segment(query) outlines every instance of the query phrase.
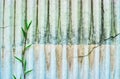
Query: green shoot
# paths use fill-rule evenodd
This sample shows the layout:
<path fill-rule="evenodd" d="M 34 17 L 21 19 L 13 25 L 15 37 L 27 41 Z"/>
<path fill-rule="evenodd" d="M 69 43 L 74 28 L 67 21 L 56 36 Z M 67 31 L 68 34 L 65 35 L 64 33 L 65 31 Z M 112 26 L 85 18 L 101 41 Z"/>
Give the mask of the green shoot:
<path fill-rule="evenodd" d="M 27 40 L 28 32 L 32 23 L 32 21 L 28 22 L 30 23 L 25 22 L 25 26 L 21 28 L 23 36 L 24 42 L 22 52 L 22 59 L 20 58 L 15 56 L 16 61 L 17 60 L 22 64 L 23 74 L 24 79 L 26 79 L 26 75 L 30 73 L 31 71 L 32 73 L 32 69 L 30 70 L 25 69 L 27 68 L 27 62 L 25 56 L 25 52 L 30 48 L 32 44 L 27 45 Z M 15 75 L 13 75 L 13 79 L 17 79 Z M 19 79 L 22 79 L 22 77 L 21 75 Z"/>

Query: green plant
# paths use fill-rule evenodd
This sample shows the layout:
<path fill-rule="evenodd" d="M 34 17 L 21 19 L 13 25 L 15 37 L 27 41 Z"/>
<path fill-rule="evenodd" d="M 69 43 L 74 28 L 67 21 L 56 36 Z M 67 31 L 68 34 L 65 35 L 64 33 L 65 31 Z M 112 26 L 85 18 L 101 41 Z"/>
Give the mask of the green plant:
<path fill-rule="evenodd" d="M 31 71 L 32 73 L 32 69 L 28 70 L 27 70 L 26 66 L 27 68 L 27 64 L 25 56 L 26 51 L 30 48 L 32 44 L 27 45 L 27 41 L 28 37 L 27 39 L 28 35 L 28 32 L 32 22 L 31 20 L 29 23 L 25 22 L 25 26 L 21 28 L 24 40 L 22 52 L 22 58 L 20 58 L 15 56 L 16 61 L 17 60 L 22 64 L 23 74 L 24 79 L 26 79 L 26 75 L 30 73 Z M 13 75 L 13 79 L 17 79 L 15 75 Z M 19 79 L 22 79 L 22 75 L 21 75 Z"/>

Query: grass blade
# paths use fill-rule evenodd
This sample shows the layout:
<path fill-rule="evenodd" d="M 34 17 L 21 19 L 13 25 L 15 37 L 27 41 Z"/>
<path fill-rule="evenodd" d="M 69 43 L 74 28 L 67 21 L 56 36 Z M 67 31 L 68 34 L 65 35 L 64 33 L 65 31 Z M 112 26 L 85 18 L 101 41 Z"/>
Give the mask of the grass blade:
<path fill-rule="evenodd" d="M 27 25 L 26 29 L 27 28 L 28 31 L 32 23 L 32 21 L 29 21 L 31 22 Z"/>
<path fill-rule="evenodd" d="M 26 50 L 31 47 L 32 44 L 29 45 L 25 47 Z"/>
<path fill-rule="evenodd" d="M 22 59 L 19 58 L 15 56 L 15 59 L 21 62 L 22 64 Z"/>
<path fill-rule="evenodd" d="M 27 71 L 26 70 L 25 75 L 33 71 L 31 70 L 33 69 Z"/>
<path fill-rule="evenodd" d="M 22 33 L 25 39 L 26 37 L 27 39 L 27 34 L 23 28 L 20 29 L 22 29 Z"/>
<path fill-rule="evenodd" d="M 13 79 L 17 79 L 15 75 L 13 75 Z"/>

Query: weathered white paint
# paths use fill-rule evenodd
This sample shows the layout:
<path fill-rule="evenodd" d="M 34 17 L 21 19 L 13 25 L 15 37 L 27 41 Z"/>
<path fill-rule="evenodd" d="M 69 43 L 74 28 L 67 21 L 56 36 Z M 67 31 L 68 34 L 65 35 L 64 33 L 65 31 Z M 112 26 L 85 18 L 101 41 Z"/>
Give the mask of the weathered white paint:
<path fill-rule="evenodd" d="M 99 55 L 100 51 L 100 48 L 99 47 L 95 49 L 95 56 L 94 60 L 95 58 L 94 63 L 94 71 L 93 75 L 94 77 L 92 78 L 97 79 L 95 78 L 100 79 L 100 53 Z"/>
<path fill-rule="evenodd" d="M 50 79 L 57 79 L 57 65 L 56 60 L 57 62 L 56 57 L 56 46 L 54 44 L 56 44 L 57 40 L 56 41 L 57 34 L 58 20 L 58 0 L 49 0 L 49 6 L 50 4 L 49 9 L 50 16 L 49 14 L 50 18 L 49 16 L 50 20 L 49 23 L 50 21 L 50 40 L 51 44 L 52 44 L 54 45 L 51 45 L 51 53 L 50 51 L 51 55 L 51 57 L 50 61 L 51 59 L 50 64 L 51 64 L 50 67 Z"/>
<path fill-rule="evenodd" d="M 89 42 L 88 37 L 89 39 L 89 35 L 90 21 L 90 16 L 91 8 L 91 4 L 90 0 L 82 0 L 83 5 L 82 8 L 82 16 L 83 22 L 82 20 L 83 24 L 83 32 L 84 36 L 82 37 L 85 39 L 82 40 L 83 42 L 84 45 L 85 43 L 84 48 L 84 55 L 88 54 L 89 53 L 88 49 L 88 45 L 87 45 Z M 83 68 L 83 73 L 82 71 L 83 79 L 89 79 L 89 61 L 88 57 L 84 57 Z M 87 74 L 84 74 L 85 73 Z"/>
<path fill-rule="evenodd" d="M 82 5 L 82 21 L 83 23 L 82 28 L 83 26 L 83 30 L 84 38 L 83 36 L 84 40 L 83 38 L 83 44 L 88 44 L 89 42 L 88 37 L 89 39 L 89 35 L 90 23 L 90 18 L 91 8 L 91 4 L 90 0 L 82 0 L 83 5 L 82 3 L 83 7 Z M 86 52 L 86 54 L 87 54 L 87 53 Z"/>
<path fill-rule="evenodd" d="M 88 57 L 84 57 L 84 61 L 83 59 L 84 63 L 83 61 L 83 67 L 82 65 L 83 71 L 80 73 L 82 74 L 81 78 L 85 79 L 89 79 L 89 61 Z M 84 46 L 84 54 L 88 54 L 88 46 L 86 46 L 88 45 Z M 85 73 L 87 74 L 84 74 Z"/>
<path fill-rule="evenodd" d="M 40 48 L 39 54 L 40 52 L 39 57 L 39 67 L 37 67 L 41 70 L 39 72 L 38 70 L 36 71 L 41 73 L 37 76 L 40 76 L 38 78 L 36 77 L 38 79 L 45 79 L 46 77 L 46 65 L 45 56 L 44 45 L 40 45 L 39 50 Z"/>
<path fill-rule="evenodd" d="M 116 60 L 115 65 L 115 72 L 114 70 L 115 76 L 114 77 L 115 79 L 119 79 L 120 77 L 120 51 L 119 53 L 120 45 L 119 46 L 120 42 L 119 39 L 120 41 L 120 37 L 119 35 L 116 39 L 116 45 L 115 43 L 116 47 L 116 52 L 115 56 Z M 115 25 L 117 29 L 116 28 L 117 33 L 120 33 L 120 7 L 119 9 L 120 5 L 120 0 L 114 0 L 115 14 L 116 15 L 115 18 Z"/>
<path fill-rule="evenodd" d="M 111 23 L 111 0 L 103 0 L 103 2 L 104 8 L 103 6 L 104 12 L 104 26 L 105 34 L 105 38 L 106 38 L 110 37 L 110 33 Z"/>
<path fill-rule="evenodd" d="M 119 54 L 120 45 L 119 47 L 120 42 L 120 38 L 118 35 L 116 38 L 115 49 L 115 53 L 112 51 L 110 51 L 110 45 L 105 45 L 101 50 L 101 47 L 95 48 L 93 53 L 90 55 L 94 55 L 92 56 L 87 56 L 79 59 L 78 57 L 77 57 L 79 53 L 77 43 L 78 39 L 78 35 L 84 37 L 83 42 L 83 47 L 84 49 L 79 50 L 85 55 L 89 54 L 89 44 L 88 46 L 89 40 L 88 41 L 89 33 L 90 22 L 91 12 L 91 1 L 89 0 L 82 0 L 82 7 L 80 4 L 81 0 L 71 0 L 71 4 L 70 5 L 70 0 L 49 0 L 49 17 L 50 29 L 51 39 L 50 37 L 51 44 L 47 46 L 49 46 L 50 52 L 49 50 L 50 55 L 48 59 L 47 60 L 47 56 L 44 43 L 45 39 L 46 28 L 48 16 L 48 0 L 38 0 L 38 24 L 39 36 L 38 34 L 39 43 L 38 42 L 34 41 L 35 37 L 34 35 L 36 30 L 35 29 L 37 25 L 36 24 L 36 4 L 37 0 L 27 0 L 27 15 L 28 23 L 31 19 L 32 20 L 32 24 L 30 28 L 29 35 L 29 43 L 32 44 L 35 42 L 39 44 L 33 45 L 32 46 L 26 53 L 27 65 L 27 69 L 33 69 L 33 70 L 28 76 L 27 74 L 27 79 L 104 79 L 119 79 L 120 77 L 120 52 Z M 22 73 L 22 67 L 20 63 L 16 60 L 15 61 L 14 56 L 21 57 L 22 45 L 22 36 L 21 29 L 24 25 L 25 11 L 25 0 L 4 0 L 0 0 L 0 27 L 5 27 L 3 33 L 3 28 L 0 28 L 0 79 L 11 79 L 13 73 L 19 79 L 19 78 Z M 96 43 L 100 41 L 101 23 L 101 2 L 102 0 L 93 0 L 93 20 L 95 41 Z M 110 37 L 111 23 L 111 0 L 103 0 L 104 9 L 104 22 L 105 38 L 106 38 Z M 57 33 L 58 19 L 60 19 L 60 23 L 62 34 L 62 47 L 61 52 L 62 50 L 61 57 L 61 67 L 61 71 L 59 72 L 57 60 L 57 54 L 56 47 L 57 49 L 56 41 Z M 73 50 L 71 46 L 72 53 L 71 54 L 73 55 L 71 59 L 70 60 L 68 56 L 67 41 L 67 30 L 70 22 L 71 22 L 73 35 L 72 41 L 74 45 Z M 116 32 L 120 34 L 120 1 L 118 0 L 114 0 L 115 22 Z M 83 31 L 83 35 L 78 31 L 79 25 L 79 23 L 82 23 Z M 111 57 L 111 52 L 115 54 L 114 61 Z M 15 46 L 12 48 L 13 42 L 14 37 L 15 37 Z M 58 17 L 59 15 L 59 1 L 60 3 L 60 18 Z M 104 44 L 109 44 L 111 40 L 109 40 Z M 80 21 L 80 14 L 82 14 L 82 19 Z M 4 45 L 4 52 L 2 49 L 3 43 Z M 116 64 L 114 65 L 112 70 L 111 64 Z M 16 51 L 12 53 L 14 47 Z M 14 35 L 14 27 L 15 29 L 15 36 L 11 35 Z M 14 10 L 14 6 L 15 4 L 16 8 Z M 81 12 L 80 5 L 82 9 L 82 13 Z M 92 61 L 91 60 L 90 61 L 91 57 L 93 57 Z M 59 78 L 58 75 L 61 74 Z M 92 62 L 92 67 L 91 66 L 91 62 Z M 5 5 L 3 4 L 5 1 Z M 15 16 L 15 20 L 14 18 L 13 16 Z M 15 23 L 15 27 L 14 25 L 13 23 Z M 113 63 L 110 62 L 112 61 Z M 47 67 L 48 64 L 48 69 Z M 3 10 L 4 7 L 4 11 Z M 4 16 L 3 15 L 4 12 Z"/>
<path fill-rule="evenodd" d="M 100 40 L 100 34 L 101 26 L 100 28 L 101 24 L 101 0 L 93 0 L 93 19 L 94 25 L 93 23 L 94 27 L 94 31 L 95 41 L 97 44 Z M 94 66 L 93 73 L 92 74 L 94 79 L 100 79 L 100 61 L 99 63 L 100 59 L 100 48 L 99 47 L 95 49 L 95 53 L 94 58 L 95 59 L 94 61 L 94 65 L 93 68 Z M 97 6 L 96 7 L 96 5 L 97 5 Z M 96 46 L 97 46 L 97 45 L 96 44 Z"/>
<path fill-rule="evenodd" d="M 14 16 L 15 20 L 14 18 L 15 22 L 14 20 L 15 24 L 15 27 L 14 25 L 15 31 L 15 46 L 13 47 L 15 50 L 15 52 L 13 52 L 13 65 L 12 69 L 13 67 L 12 71 L 13 70 L 12 74 L 14 74 L 17 78 L 21 78 L 20 77 L 22 74 L 22 68 L 21 63 L 17 61 L 14 57 L 15 56 L 21 58 L 22 46 L 22 39 L 21 35 L 22 37 L 21 28 L 22 27 L 25 25 L 21 22 L 23 21 L 23 16 L 22 18 L 23 14 L 22 12 L 23 8 L 23 5 L 21 0 L 19 0 L 15 2 L 15 0 L 14 0 L 14 4 L 16 7 L 14 11 L 15 11 Z"/>
<path fill-rule="evenodd" d="M 119 72 L 120 68 L 120 61 L 119 63 L 120 58 L 119 55 L 120 57 L 119 48 L 120 50 L 120 45 L 116 45 L 116 56 L 115 54 L 116 60 L 115 65 L 115 69 L 114 74 L 115 72 L 114 77 L 114 79 L 119 79 L 120 77 L 120 70 Z M 119 39 L 119 38 L 118 37 L 118 39 Z"/>
<path fill-rule="evenodd" d="M 73 44 L 78 44 L 78 35 L 79 23 L 80 19 L 79 21 L 80 17 L 79 18 L 80 14 L 79 16 L 80 10 L 79 11 L 80 8 L 80 0 L 71 0 L 71 12 L 72 22 L 72 26 L 73 36 L 72 40 Z"/>
<path fill-rule="evenodd" d="M 51 55 L 50 65 L 51 63 L 50 68 L 50 79 L 57 79 L 57 70 L 56 57 L 56 46 L 55 45 L 51 45 L 51 53 L 50 51 Z"/>
<path fill-rule="evenodd" d="M 46 77 L 46 69 L 45 58 L 44 45 L 45 37 L 44 37 L 46 28 L 47 18 L 47 0 L 38 0 L 38 29 L 36 30 L 40 31 L 38 33 L 39 37 L 36 39 L 41 38 L 37 41 L 39 41 L 40 47 L 38 45 L 38 49 L 41 49 L 37 51 L 38 52 L 34 54 L 39 56 L 35 57 L 35 62 L 36 60 L 35 67 L 35 78 L 38 79 L 45 79 Z M 40 54 L 37 54 L 38 53 Z"/>
<path fill-rule="evenodd" d="M 62 38 L 62 44 L 66 44 L 67 42 L 67 31 L 69 23 L 69 0 L 60 0 L 60 7 L 61 5 L 60 10 L 61 8 L 60 12 L 61 24 Z"/>
<path fill-rule="evenodd" d="M 80 0 L 71 0 L 71 10 L 72 24 L 72 30 L 73 34 L 72 43 L 75 44 L 75 45 L 73 49 L 74 50 L 73 53 L 74 53 L 73 56 L 74 60 L 73 58 L 73 67 L 72 78 L 70 79 L 75 79 L 79 78 L 79 72 L 78 67 L 79 69 L 78 58 L 78 46 L 76 44 L 78 44 L 78 31 L 80 23 L 79 25 L 80 18 L 80 14 L 79 16 L 80 12 Z"/>
<path fill-rule="evenodd" d="M 0 0 L 0 14 L 1 12 L 0 17 L 0 27 L 4 26 L 3 25 L 3 0 Z M 2 78 L 1 72 L 3 71 L 1 71 L 2 67 L 2 40 L 3 39 L 0 39 L 0 79 Z M 2 38 L 2 35 L 3 35 L 2 32 L 2 28 L 0 28 L 0 38 L 1 38 Z"/>
<path fill-rule="evenodd" d="M 61 27 L 62 35 L 61 33 L 62 37 L 62 42 L 63 46 L 62 53 L 62 79 L 68 79 L 68 69 L 67 56 L 67 45 L 66 47 L 67 41 L 67 31 L 69 23 L 69 7 L 70 3 L 69 5 L 69 0 L 60 0 L 60 15 L 61 21 L 60 19 L 61 23 Z M 64 44 L 65 44 L 65 45 L 64 46 Z"/>
<path fill-rule="evenodd" d="M 11 55 L 12 51 L 11 48 L 12 46 L 11 41 L 12 43 L 11 39 L 13 39 L 11 37 L 12 33 L 11 35 L 12 29 L 11 30 L 12 26 L 12 22 L 11 24 L 12 17 L 11 19 L 12 15 L 11 12 L 12 14 L 12 4 L 13 6 L 12 0 L 4 0 L 4 6 L 3 4 L 4 8 L 4 17 L 3 15 L 4 19 L 4 23 L 3 27 L 7 27 L 4 29 L 3 35 L 4 33 L 3 38 L 4 38 L 3 41 L 4 48 L 2 52 L 2 79 L 10 79 L 12 76 L 11 70 L 12 64 L 11 66 L 12 62 L 11 60 L 13 59 L 11 59 L 12 57 L 11 58 L 12 53 Z"/>
<path fill-rule="evenodd" d="M 62 79 L 68 79 L 68 69 L 67 56 L 67 46 L 65 45 L 63 45 L 62 54 Z"/>
<path fill-rule="evenodd" d="M 103 2 L 104 8 L 103 6 L 104 10 L 104 26 L 105 34 L 105 38 L 111 37 L 110 36 L 111 22 L 111 0 L 104 0 Z M 108 45 L 108 46 L 105 47 L 105 60 L 103 61 L 104 65 L 104 71 L 102 72 L 106 72 L 102 74 L 104 74 L 106 79 L 110 79 L 111 74 L 110 73 L 110 48 L 109 43 L 110 45 L 110 40 L 108 40 L 104 43 Z"/>
<path fill-rule="evenodd" d="M 50 10 L 49 12 L 50 14 L 50 30 L 51 38 L 50 36 L 51 40 L 50 38 L 52 44 L 56 44 L 57 40 L 56 41 L 57 34 L 58 20 L 58 0 L 51 0 L 49 1 L 50 5 L 49 3 L 50 7 L 49 6 Z"/>
<path fill-rule="evenodd" d="M 45 36 L 45 32 L 46 28 L 45 30 L 46 26 L 47 20 L 47 0 L 38 0 L 38 8 L 39 6 L 38 11 L 38 29 L 37 29 L 39 32 L 39 39 L 40 37 L 39 42 L 42 44 L 44 44 L 45 39 L 44 34 Z"/>
<path fill-rule="evenodd" d="M 73 64 L 73 78 L 71 79 L 78 79 L 79 77 L 79 69 L 78 56 L 78 46 L 76 44 L 73 49 L 74 51 L 73 50 L 74 55 Z"/>
<path fill-rule="evenodd" d="M 105 73 L 105 77 L 106 79 L 110 79 L 110 75 L 111 77 L 110 72 L 110 46 L 109 45 L 105 47 L 105 61 L 102 63 L 104 63 L 104 67 L 105 69 L 104 68 Z"/>

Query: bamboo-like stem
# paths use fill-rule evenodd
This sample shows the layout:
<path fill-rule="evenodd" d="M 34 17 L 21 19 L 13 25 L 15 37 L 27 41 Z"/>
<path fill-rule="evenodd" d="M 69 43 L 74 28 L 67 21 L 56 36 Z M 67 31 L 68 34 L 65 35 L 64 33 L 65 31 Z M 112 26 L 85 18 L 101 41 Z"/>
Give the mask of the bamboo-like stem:
<path fill-rule="evenodd" d="M 25 40 L 22 52 L 22 61 L 24 61 L 25 59 L 26 45 L 27 43 L 27 37 L 23 40 Z M 24 79 L 26 79 L 26 77 L 24 67 L 24 63 L 22 62 L 22 66 Z M 27 32 L 26 33 L 27 35 Z"/>
<path fill-rule="evenodd" d="M 28 35 L 29 27 L 30 27 L 32 22 L 29 23 L 29 25 L 26 21 L 25 24 L 24 30 L 22 27 L 22 31 L 24 38 L 24 40 L 22 52 L 22 56 L 21 63 L 22 63 L 23 75 L 24 79 L 26 79 L 26 74 L 27 76 L 26 72 L 26 68 L 27 64 L 26 61 L 25 54 L 27 50 L 31 45 L 28 45 L 27 47 L 27 43 Z M 18 58 L 17 57 L 17 59 L 18 59 Z M 20 60 L 20 59 L 19 58 L 19 60 Z M 31 72 L 31 71 L 30 70 L 30 72 Z"/>
<path fill-rule="evenodd" d="M 36 38 L 35 33 L 37 31 L 38 31 L 38 29 L 36 30 L 35 26 L 36 26 L 36 11 L 35 13 L 36 9 L 35 10 L 36 6 L 36 0 L 27 0 L 27 20 L 31 20 L 32 22 L 32 23 L 28 32 L 27 39 L 27 45 L 28 43 L 31 44 L 37 43 L 37 40 L 35 43 L 34 41 L 35 36 Z M 25 68 L 30 69 L 34 70 L 34 55 L 33 50 L 34 52 L 33 47 L 32 45 L 31 48 L 25 52 L 27 53 L 26 56 L 27 67 Z M 34 76 L 33 72 L 30 72 L 32 73 L 27 76 L 26 75 L 26 79 L 33 78 Z M 38 24 L 37 26 L 38 28 Z M 38 5 L 37 6 L 38 8 Z"/>

